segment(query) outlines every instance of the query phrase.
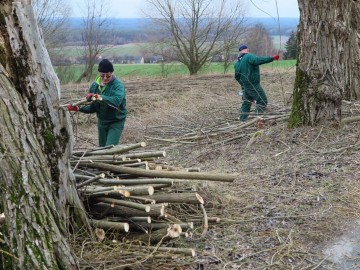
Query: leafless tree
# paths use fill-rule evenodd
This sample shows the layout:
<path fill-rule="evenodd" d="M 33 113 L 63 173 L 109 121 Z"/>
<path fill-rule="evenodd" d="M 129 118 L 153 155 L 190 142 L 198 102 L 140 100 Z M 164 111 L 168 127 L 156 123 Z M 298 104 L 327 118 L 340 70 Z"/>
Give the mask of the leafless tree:
<path fill-rule="evenodd" d="M 211 60 L 213 56 L 224 52 L 224 43 L 222 43 L 228 35 L 230 30 L 235 31 L 241 31 L 241 25 L 244 9 L 241 4 L 241 1 L 219 0 L 186 0 L 182 1 L 170 0 L 146 0 L 149 6 L 146 13 L 147 17 L 151 18 L 157 28 L 165 34 L 167 38 L 167 42 L 176 52 L 176 59 L 188 68 L 190 75 L 195 75 L 207 63 Z"/>
<path fill-rule="evenodd" d="M 59 40 L 57 39 L 57 35 L 60 31 L 64 31 L 64 28 L 71 13 L 71 9 L 66 0 L 33 0 L 32 4 L 37 20 L 38 24 L 42 31 L 43 37 L 46 43 L 48 49 L 59 43 Z"/>
<path fill-rule="evenodd" d="M 174 66 L 174 62 L 177 60 L 176 56 L 177 54 L 173 47 L 169 46 L 167 42 L 167 38 L 162 35 L 162 33 L 158 33 L 156 36 L 150 37 L 149 41 L 149 45 L 145 46 L 141 49 L 142 54 L 155 61 L 160 65 L 161 75 L 164 79 L 169 75 L 170 69 Z"/>
<path fill-rule="evenodd" d="M 240 41 L 244 36 L 247 30 L 246 27 L 243 27 L 245 20 L 244 18 L 239 18 L 236 24 L 234 24 L 230 26 L 222 41 L 222 51 L 221 53 L 223 57 L 223 62 L 224 72 L 225 74 L 228 70 L 228 69 L 233 63 L 238 53 L 238 49 Z"/>
<path fill-rule="evenodd" d="M 77 81 L 79 84 L 84 78 L 88 81 L 92 80 L 93 75 L 93 71 L 94 67 L 102 53 L 110 46 L 102 43 L 102 33 L 105 31 L 110 31 L 110 22 L 108 17 L 106 17 L 107 10 L 110 6 L 107 0 L 103 0 L 99 1 L 95 0 L 85 0 L 85 6 L 86 14 L 83 18 L 83 27 L 82 38 L 84 47 L 84 51 L 83 56 L 85 59 L 85 64 L 83 73 L 80 76 Z"/>
<path fill-rule="evenodd" d="M 314 125 L 329 122 L 339 123 L 341 119 L 341 107 L 343 97 L 359 98 L 360 56 L 359 28 L 360 22 L 360 1 L 326 0 L 298 0 L 300 11 L 300 24 L 298 34 L 299 50 L 293 103 L 289 126 L 308 125 Z"/>
<path fill-rule="evenodd" d="M 249 26 L 249 28 L 246 35 L 245 42 L 251 49 L 251 51 L 258 55 L 269 55 L 273 53 L 274 53 L 274 45 L 272 40 L 264 25 L 260 23 L 259 23 L 250 28 Z"/>

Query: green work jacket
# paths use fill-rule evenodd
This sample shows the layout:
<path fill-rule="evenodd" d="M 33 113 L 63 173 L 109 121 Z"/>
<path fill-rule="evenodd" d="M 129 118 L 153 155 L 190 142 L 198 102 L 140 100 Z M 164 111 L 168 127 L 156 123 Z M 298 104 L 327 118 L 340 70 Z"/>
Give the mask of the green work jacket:
<path fill-rule="evenodd" d="M 102 101 L 96 101 L 91 104 L 80 108 L 79 111 L 86 113 L 96 113 L 99 121 L 104 124 L 119 121 L 125 119 L 127 115 L 126 102 L 126 92 L 125 88 L 123 84 L 120 80 L 115 77 L 107 85 L 103 86 L 100 85 L 101 79 L 99 76 L 91 85 L 89 89 L 89 93 L 97 94 L 101 95 Z"/>
<path fill-rule="evenodd" d="M 248 53 L 239 57 L 239 59 L 234 65 L 235 74 L 235 78 L 239 83 L 243 89 L 253 88 L 260 84 L 260 72 L 259 65 L 265 64 L 273 61 L 273 57 L 269 56 L 260 57 L 254 54 Z"/>

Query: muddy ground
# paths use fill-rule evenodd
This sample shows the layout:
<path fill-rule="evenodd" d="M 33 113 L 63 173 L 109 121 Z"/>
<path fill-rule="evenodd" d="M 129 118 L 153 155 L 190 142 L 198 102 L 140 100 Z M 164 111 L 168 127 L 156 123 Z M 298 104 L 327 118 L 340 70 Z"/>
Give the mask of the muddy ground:
<path fill-rule="evenodd" d="M 163 79 L 121 78 L 126 85 L 129 114 L 122 140 L 123 144 L 145 141 L 149 149 L 164 149 L 167 154 L 163 161 L 175 166 L 187 168 L 196 167 L 204 172 L 237 173 L 239 177 L 232 183 L 225 183 L 193 181 L 188 185 L 195 185 L 205 200 L 205 208 L 209 217 L 219 217 L 222 222 L 211 225 L 206 235 L 202 237 L 202 226 L 194 228 L 191 237 L 177 240 L 168 245 L 179 247 L 194 247 L 197 253 L 195 258 L 177 256 L 166 258 L 153 256 L 133 263 L 122 262 L 120 253 L 116 262 L 101 263 L 98 256 L 88 256 L 85 265 L 91 269 L 266 269 L 360 269 L 359 243 L 354 243 L 354 235 L 359 235 L 360 196 L 360 136 L 359 121 L 343 125 L 325 125 L 292 129 L 287 128 L 287 119 L 291 109 L 291 92 L 296 70 L 262 69 L 262 84 L 268 96 L 269 107 L 260 120 L 255 114 L 244 124 L 238 121 L 241 98 L 237 95 L 239 87 L 232 75 L 212 75 Z M 96 117 L 77 113 L 73 115 L 75 148 L 89 148 L 97 145 Z M 86 95 L 88 84 L 80 85 L 68 85 L 62 87 L 63 103 Z M 343 106 L 343 118 L 360 115 L 360 102 L 345 102 Z M 80 255 L 85 260 L 86 249 Z M 201 216 L 200 210 L 194 214 Z"/>

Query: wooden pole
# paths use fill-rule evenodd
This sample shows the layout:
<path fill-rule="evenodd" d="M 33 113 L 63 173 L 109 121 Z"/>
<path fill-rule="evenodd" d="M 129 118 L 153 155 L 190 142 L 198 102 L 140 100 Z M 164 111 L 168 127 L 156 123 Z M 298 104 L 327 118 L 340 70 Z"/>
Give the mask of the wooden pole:
<path fill-rule="evenodd" d="M 124 206 L 116 205 L 111 205 L 107 203 L 98 203 L 90 206 L 90 212 L 94 215 L 95 215 L 100 219 L 110 215 L 121 217 L 127 217 L 150 216 L 154 218 L 159 218 L 164 216 L 165 214 L 165 206 L 163 205 L 147 205 L 150 206 L 150 212 L 146 213 L 145 211 L 132 208 Z"/>
<path fill-rule="evenodd" d="M 143 179 L 139 178 L 141 179 L 103 179 L 99 180 L 99 183 L 103 184 L 122 185 L 129 185 L 133 186 L 136 185 L 142 185 L 151 184 L 149 185 L 156 184 L 165 184 L 169 186 L 172 186 L 174 182 L 174 180 L 172 179 L 161 179 L 157 178 L 147 179 Z"/>
<path fill-rule="evenodd" d="M 165 247 L 158 247 L 148 246 L 144 246 L 140 248 L 148 249 L 153 251 L 154 250 L 158 251 L 162 253 L 179 254 L 187 255 L 193 257 L 197 256 L 196 255 L 196 253 L 194 249 L 188 248 L 183 248 Z"/>
<path fill-rule="evenodd" d="M 144 197 L 155 200 L 157 203 L 161 203 L 165 202 L 170 203 L 178 203 L 199 204 L 204 204 L 204 200 L 203 199 L 198 193 L 192 192 L 190 193 L 156 193 L 150 196 L 144 196 Z"/>
<path fill-rule="evenodd" d="M 148 213 L 151 209 L 149 205 L 145 205 L 137 203 L 121 200 L 111 198 L 103 197 L 98 197 L 100 198 L 95 198 L 95 201 L 99 202 L 103 202 L 107 203 L 111 205 L 117 205 L 124 206 L 135 209 L 144 211 Z"/>
<path fill-rule="evenodd" d="M 125 146 L 119 145 L 118 147 L 110 148 L 112 149 L 107 149 L 91 151 L 88 152 L 84 155 L 111 155 L 123 153 L 127 152 L 131 150 L 147 146 L 145 142 L 141 142 L 136 144 L 126 145 Z"/>
<path fill-rule="evenodd" d="M 76 186 L 78 188 L 80 188 L 86 185 L 88 185 L 100 179 L 102 179 L 106 176 L 104 175 L 106 174 L 102 173 L 101 174 L 87 180 L 81 183 Z"/>
<path fill-rule="evenodd" d="M 128 232 L 130 227 L 128 223 L 118 222 L 114 222 L 102 220 L 98 220 L 90 219 L 90 224 L 94 225 L 93 226 L 107 230 L 115 230 L 124 232 Z"/>
<path fill-rule="evenodd" d="M 186 172 L 164 171 L 145 170 L 134 168 L 129 168 L 121 166 L 116 166 L 103 163 L 94 163 L 86 165 L 89 166 L 87 167 L 102 169 L 120 173 L 148 177 L 168 178 L 175 179 L 184 179 L 205 180 L 212 181 L 233 182 L 239 175 L 229 174 L 212 174 L 208 173 Z"/>

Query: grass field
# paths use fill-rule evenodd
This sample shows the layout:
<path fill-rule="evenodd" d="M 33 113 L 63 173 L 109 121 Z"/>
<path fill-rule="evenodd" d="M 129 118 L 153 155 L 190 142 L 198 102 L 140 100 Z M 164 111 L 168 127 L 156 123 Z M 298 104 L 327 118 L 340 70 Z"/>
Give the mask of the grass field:
<path fill-rule="evenodd" d="M 114 67 L 116 76 L 121 78 L 138 77 L 171 77 L 178 76 L 187 75 L 190 73 L 185 66 L 181 64 L 170 64 L 163 66 L 159 64 L 115 64 Z M 78 65 L 72 65 L 74 66 L 59 67 L 55 67 L 55 70 L 62 84 L 70 83 L 76 81 L 79 77 L 83 67 Z M 263 65 L 262 67 L 266 68 L 275 69 L 289 69 L 295 66 L 296 62 L 295 60 L 283 60 Z M 213 63 L 206 66 L 198 73 L 201 74 L 224 74 L 224 67 L 222 63 Z M 225 74 L 232 74 L 234 71 L 232 63 Z M 94 77 L 96 76 L 96 72 L 94 70 Z"/>

